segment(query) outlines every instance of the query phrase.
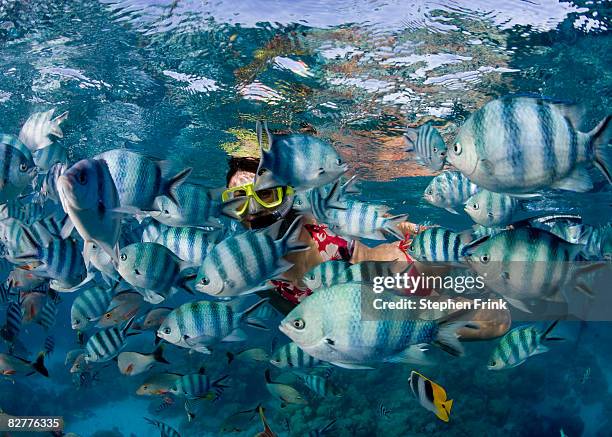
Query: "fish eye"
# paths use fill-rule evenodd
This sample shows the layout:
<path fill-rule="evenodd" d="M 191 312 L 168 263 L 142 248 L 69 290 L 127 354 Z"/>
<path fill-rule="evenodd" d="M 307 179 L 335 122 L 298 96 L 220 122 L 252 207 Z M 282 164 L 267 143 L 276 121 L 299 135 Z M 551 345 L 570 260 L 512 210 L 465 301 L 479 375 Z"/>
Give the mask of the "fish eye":
<path fill-rule="evenodd" d="M 302 205 L 302 201 L 298 199 L 295 201 L 297 205 Z"/>
<path fill-rule="evenodd" d="M 429 195 L 433 195 L 433 191 L 434 190 L 430 189 L 425 192 Z"/>
<path fill-rule="evenodd" d="M 209 280 L 208 278 L 204 277 L 203 276 L 200 280 L 200 283 L 203 285 L 208 285 L 210 281 Z"/>
<path fill-rule="evenodd" d="M 112 314 L 110 313 L 111 312 L 107 313 L 104 315 L 105 319 L 109 320 L 110 318 L 111 320 Z"/>
<path fill-rule="evenodd" d="M 458 141 L 456 144 L 455 142 L 454 148 L 453 148 L 456 155 L 460 155 L 462 151 L 462 147 L 460 143 Z"/>
<path fill-rule="evenodd" d="M 434 147 L 433 150 L 434 153 L 437 153 L 438 149 L 437 147 Z"/>
<path fill-rule="evenodd" d="M 163 213 L 166 215 L 169 215 L 170 214 L 169 211 L 170 210 L 164 209 Z"/>
<path fill-rule="evenodd" d="M 415 249 L 414 243 L 412 243 L 409 247 L 409 251 L 414 251 Z"/>
<path fill-rule="evenodd" d="M 142 388 L 143 390 L 147 390 L 148 388 L 148 386 L 147 385 L 143 385 Z"/>
<path fill-rule="evenodd" d="M 337 165 L 341 165 L 342 164 L 342 160 L 343 159 L 340 158 L 336 159 L 336 163 Z"/>
<path fill-rule="evenodd" d="M 77 178 L 78 182 L 82 185 L 85 185 L 87 182 L 87 176 L 85 172 L 84 171 L 80 171 Z"/>
<path fill-rule="evenodd" d="M 295 319 L 292 323 L 295 328 L 299 330 L 300 330 L 304 329 L 305 325 L 305 322 L 301 319 Z"/>
<path fill-rule="evenodd" d="M 480 260 L 482 264 L 487 264 L 489 261 L 489 256 L 486 254 L 485 254 L 480 257 Z"/>
<path fill-rule="evenodd" d="M 171 333 L 171 329 L 170 327 L 166 327 L 163 332 L 167 335 L 169 335 Z"/>
<path fill-rule="evenodd" d="M 474 210 L 478 210 L 479 208 L 479 204 L 477 203 L 473 203 L 472 207 Z"/>
<path fill-rule="evenodd" d="M 120 258 L 122 261 L 126 261 L 127 259 L 127 255 L 125 253 L 121 253 Z"/>
<path fill-rule="evenodd" d="M 20 164 L 19 169 L 21 172 L 25 172 L 27 169 L 28 168 L 27 163 L 23 162 L 21 163 Z"/>

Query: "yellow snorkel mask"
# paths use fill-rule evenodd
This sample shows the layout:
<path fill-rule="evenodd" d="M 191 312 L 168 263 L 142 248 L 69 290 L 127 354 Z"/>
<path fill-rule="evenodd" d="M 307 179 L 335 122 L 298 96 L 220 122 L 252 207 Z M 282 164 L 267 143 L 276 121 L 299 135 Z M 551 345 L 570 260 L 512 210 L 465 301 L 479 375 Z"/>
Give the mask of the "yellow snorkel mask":
<path fill-rule="evenodd" d="M 245 214 L 249 209 L 249 205 L 254 201 L 258 205 L 266 209 L 274 208 L 282 204 L 285 198 L 294 194 L 293 188 L 288 186 L 284 187 L 281 186 L 267 189 L 255 190 L 254 183 L 251 183 L 243 185 L 229 188 L 223 191 L 221 196 L 222 202 L 229 204 L 223 209 L 227 212 L 229 208 L 226 207 L 231 205 L 232 215 L 241 216 Z"/>

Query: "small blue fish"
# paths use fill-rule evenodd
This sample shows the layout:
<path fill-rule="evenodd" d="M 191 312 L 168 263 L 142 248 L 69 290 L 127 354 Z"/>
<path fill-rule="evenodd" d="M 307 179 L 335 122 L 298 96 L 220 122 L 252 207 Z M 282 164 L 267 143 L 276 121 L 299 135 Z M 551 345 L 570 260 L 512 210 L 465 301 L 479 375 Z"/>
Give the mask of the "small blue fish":
<path fill-rule="evenodd" d="M 418 157 L 420 161 L 433 171 L 440 171 L 444 166 L 446 155 L 446 146 L 443 139 L 437 130 L 429 122 L 417 128 L 412 128 L 408 127 L 404 135 L 408 147 L 407 151 L 414 151 Z"/>
<path fill-rule="evenodd" d="M 145 420 L 149 423 L 155 426 L 160 430 L 161 434 L 162 437 L 180 437 L 180 435 L 176 430 L 165 423 L 156 420 L 150 419 L 145 417 Z"/>
<path fill-rule="evenodd" d="M 429 203 L 435 206 L 445 209 L 451 213 L 458 214 L 456 208 L 464 205 L 467 200 L 479 191 L 479 188 L 468 179 L 462 173 L 455 171 L 446 171 L 433 178 L 425 190 L 423 198 Z"/>
<path fill-rule="evenodd" d="M 155 199 L 159 196 L 167 196 L 174 204 L 179 204 L 176 194 L 177 187 L 184 182 L 191 172 L 192 168 L 186 168 L 168 179 L 164 174 L 164 163 L 156 161 L 138 153 L 124 149 L 115 149 L 100 154 L 92 158 L 105 161 L 108 167 L 118 193 L 121 207 L 134 212 L 155 210 Z"/>
<path fill-rule="evenodd" d="M 280 186 L 290 186 L 299 191 L 322 186 L 335 180 L 348 170 L 348 166 L 330 144 L 318 138 L 312 136 L 299 134 L 278 136 L 274 137 L 268 132 L 267 125 L 263 124 L 268 137 L 267 147 L 262 144 L 262 125 L 257 123 L 257 132 L 262 156 L 257 173 L 256 188 L 258 190 Z"/>

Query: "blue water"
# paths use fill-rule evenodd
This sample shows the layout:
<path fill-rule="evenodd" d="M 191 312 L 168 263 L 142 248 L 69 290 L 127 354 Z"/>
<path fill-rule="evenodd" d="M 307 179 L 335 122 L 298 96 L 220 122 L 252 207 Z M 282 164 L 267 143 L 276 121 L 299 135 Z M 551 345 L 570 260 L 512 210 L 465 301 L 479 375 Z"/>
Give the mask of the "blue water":
<path fill-rule="evenodd" d="M 406 152 L 401 135 L 407 123 L 417 125 L 432 120 L 448 142 L 468 115 L 493 98 L 512 93 L 533 93 L 577 102 L 585 109 L 584 124 L 590 129 L 608 113 L 612 103 L 611 2 L 538 0 L 456 1 L 447 0 L 406 2 L 399 0 L 282 1 L 80 0 L 65 2 L 0 0 L 0 132 L 16 134 L 29 114 L 54 107 L 70 113 L 58 142 L 67 149 L 71 162 L 114 148 L 126 147 L 194 168 L 192 179 L 213 187 L 224 186 L 228 154 L 240 136 L 252 136 L 256 120 L 267 119 L 272 129 L 294 131 L 307 128 L 332 141 L 360 181 L 361 199 L 389 204 L 395 213 L 408 213 L 414 223 L 437 223 L 460 231 L 472 225 L 468 216 L 451 214 L 427 204 L 421 195 L 433 175 Z M 232 386 L 219 402 L 197 405 L 197 419 L 189 423 L 181 401 L 160 412 L 154 412 L 163 399 L 135 395 L 146 374 L 129 378 L 119 374 L 114 363 L 101 370 L 97 381 L 77 389 L 64 362 L 65 352 L 77 348 L 69 317 L 73 296 L 63 294 L 55 332 L 56 350 L 46 362 L 52 378 L 33 376 L 0 379 L 0 408 L 13 415 L 59 415 L 65 418 L 66 430 L 83 437 L 148 436 L 159 432 L 142 418 L 153 417 L 174 427 L 183 436 L 217 436 L 222 421 L 233 413 L 264 403 L 272 429 L 279 435 L 303 436 L 337 418 L 333 435 L 342 436 L 485 436 L 560 436 L 612 436 L 612 369 L 612 337 L 608 323 L 567 323 L 559 328 L 567 340 L 519 367 L 503 372 L 488 372 L 485 365 L 494 341 L 467 344 L 466 358 L 442 360 L 426 374 L 443 385 L 455 402 L 450 423 L 443 423 L 413 400 L 408 390 L 409 365 L 388 365 L 372 372 L 335 369 L 333 376 L 345 394 L 340 398 L 313 398 L 309 406 L 280 408 L 265 390 L 262 364 L 234 364 L 231 370 Z M 596 193 L 564 195 L 556 200 L 594 226 L 611 221 L 610 190 L 596 174 Z M 154 370 L 191 371 L 203 365 L 211 376 L 228 372 L 223 349 L 211 357 L 193 356 L 168 347 L 169 366 L 156 365 Z M 28 325 L 20 338 L 32 357 L 46 337 L 39 325 Z M 273 327 L 269 335 L 251 331 L 249 346 L 232 346 L 236 352 L 255 344 L 269 348 L 272 337 L 285 338 Z M 153 350 L 153 338 L 131 338 L 126 350 Z M 242 435 L 253 435 L 263 429 L 257 416 Z M 378 415 L 381 401 L 391 412 L 387 418 Z M 582 383 L 580 378 L 590 368 L 590 379 Z"/>

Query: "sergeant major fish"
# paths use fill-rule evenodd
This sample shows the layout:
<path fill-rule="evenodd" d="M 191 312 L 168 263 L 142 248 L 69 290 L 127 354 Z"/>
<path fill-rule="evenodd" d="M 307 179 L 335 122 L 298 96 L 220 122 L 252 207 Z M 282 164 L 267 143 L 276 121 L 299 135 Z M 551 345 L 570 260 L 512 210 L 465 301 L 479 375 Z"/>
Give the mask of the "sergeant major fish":
<path fill-rule="evenodd" d="M 35 274 L 43 277 L 57 280 L 59 284 L 55 288 L 69 288 L 80 283 L 84 277 L 86 272 L 85 266 L 81 252 L 80 244 L 75 240 L 71 238 L 61 239 L 54 237 L 48 238 L 46 243 L 39 244 L 35 239 L 30 232 L 26 230 L 25 235 L 28 240 L 29 244 L 33 249 L 30 253 L 26 253 L 15 258 L 22 262 L 27 262 L 36 261 L 41 264 L 31 269 Z"/>
<path fill-rule="evenodd" d="M 447 229 L 439 227 L 431 227 L 417 234 L 413 239 L 408 249 L 408 253 L 417 260 L 423 262 L 458 262 L 462 261 L 469 243 L 473 241 L 470 235 L 466 233 L 457 233 Z"/>
<path fill-rule="evenodd" d="M 435 127 L 433 127 L 431 123 L 427 123 L 417 128 L 408 127 L 404 135 L 408 147 L 407 151 L 414 151 L 420 160 L 429 168 L 433 171 L 438 171 L 442 169 L 445 162 L 446 150 L 446 146 L 443 139 Z"/>
<path fill-rule="evenodd" d="M 372 321 L 364 321 L 361 316 L 362 284 L 348 283 L 320 289 L 299 304 L 281 322 L 279 329 L 289 337 L 306 353 L 318 359 L 329 362 L 340 367 L 357 369 L 371 368 L 370 364 L 380 362 L 416 362 L 425 363 L 422 345 L 426 343 L 433 344 L 453 355 L 462 355 L 463 349 L 457 338 L 456 330 L 471 323 L 455 321 L 461 316 L 461 312 L 454 313 L 444 318 L 432 321 L 412 320 L 400 320 L 392 316 L 385 316 L 384 312 L 393 310 L 383 309 L 379 319 Z M 389 293 L 382 300 L 396 301 L 402 299 Z"/>
<path fill-rule="evenodd" d="M 76 297 L 71 307 L 71 327 L 75 330 L 84 330 L 91 326 L 93 322 L 97 321 L 104 313 L 108 307 L 115 293 L 115 289 L 111 288 L 93 287 L 85 290 Z"/>
<path fill-rule="evenodd" d="M 556 300 L 561 297 L 558 292 L 582 271 L 573 261 L 578 260 L 583 246 L 571 244 L 548 232 L 537 228 L 519 228 L 501 232 L 491 237 L 484 237 L 466 250 L 465 262 L 483 278 L 486 285 L 503 296 L 512 306 L 530 312 L 529 305 L 532 301 Z"/>
<path fill-rule="evenodd" d="M 202 373 L 184 375 L 177 379 L 174 386 L 169 392 L 175 395 L 185 397 L 189 399 L 193 399 L 204 398 L 212 400 L 219 398 L 225 388 L 230 387 L 221 383 L 228 378 L 228 374 L 211 381 L 209 377 Z"/>
<path fill-rule="evenodd" d="M 96 155 L 94 159 L 105 161 L 107 165 L 119 196 L 121 208 L 137 213 L 143 211 L 155 210 L 155 199 L 159 196 L 166 196 L 173 202 L 178 204 L 175 192 L 176 188 L 191 174 L 191 168 L 187 168 L 168 179 L 163 173 L 162 163 L 154 160 L 135 152 L 124 149 L 115 149 Z"/>
<path fill-rule="evenodd" d="M 251 313 L 268 300 L 262 299 L 243 311 L 237 312 L 232 304 L 208 301 L 190 302 L 183 304 L 168 315 L 157 331 L 159 337 L 179 347 L 190 348 L 202 353 L 210 353 L 208 346 L 224 341 L 242 341 L 247 337 L 240 327 L 243 322 L 252 327 L 263 329 L 268 329 L 257 319 L 250 317 Z"/>
<path fill-rule="evenodd" d="M 166 437 L 180 437 L 180 436 L 179 432 L 175 430 L 175 429 L 163 422 L 151 419 L 145 417 L 145 420 L 152 425 L 158 428 L 161 433 L 161 436 Z"/>
<path fill-rule="evenodd" d="M 194 276 L 187 269 L 192 266 L 192 262 L 186 262 L 177 257 L 174 253 L 164 246 L 157 243 L 133 243 L 121 249 L 117 270 L 121 277 L 137 291 L 142 294 L 146 301 L 155 304 L 159 303 L 168 297 L 172 288 L 182 288 L 191 292 L 185 283 Z"/>
<path fill-rule="evenodd" d="M 557 325 L 558 321 L 554 321 L 542 332 L 537 329 L 534 325 L 516 327 L 506 334 L 500 341 L 493 351 L 487 366 L 489 370 L 500 370 L 515 367 L 522 364 L 530 357 L 539 354 L 547 352 L 549 350 L 544 341 L 563 340 L 562 338 L 549 336 L 553 329 Z"/>
<path fill-rule="evenodd" d="M 306 353 L 293 341 L 282 346 L 273 352 L 270 363 L 279 368 L 284 369 L 310 369 L 320 367 L 330 367 L 329 363 L 320 360 Z"/>
<path fill-rule="evenodd" d="M 36 173 L 36 167 L 31 155 L 24 146 L 23 151 L 15 147 L 4 142 L 0 142 L 0 167 L 3 171 L 0 175 L 0 204 L 14 199 L 23 192 L 26 186 L 30 185 L 34 178 Z"/>
<path fill-rule="evenodd" d="M 264 126 L 269 140 L 266 148 L 262 143 L 262 125 L 258 122 L 257 127 L 258 138 L 262 156 L 257 173 L 255 184 L 257 190 L 282 186 L 290 186 L 299 191 L 324 185 L 335 180 L 348 170 L 348 166 L 341 158 L 337 152 L 331 145 L 320 139 L 312 136 L 296 134 L 273 137 Z"/>
<path fill-rule="evenodd" d="M 84 357 L 86 362 L 90 363 L 103 362 L 111 360 L 118 355 L 121 350 L 125 345 L 127 333 L 132 324 L 134 319 L 132 318 L 122 328 L 114 327 L 98 331 L 89 338 L 85 346 L 86 352 Z"/>
<path fill-rule="evenodd" d="M 611 166 L 606 153 L 612 134 L 612 116 L 605 117 L 592 131 L 585 133 L 578 130 L 580 121 L 571 107 L 547 99 L 531 97 L 504 97 L 489 102 L 471 115 L 461 127 L 453 147 L 449 148 L 446 160 L 477 185 L 495 192 L 514 193 L 530 193 L 549 187 L 580 192 L 588 191 L 593 187 L 587 168 L 592 162 L 604 175 L 612 184 Z"/>
<path fill-rule="evenodd" d="M 168 226 L 182 226 L 201 227 L 210 226 L 216 228 L 222 227 L 218 218 L 220 211 L 219 207 L 221 202 L 210 189 L 195 184 L 187 183 L 183 183 L 174 190 L 176 202 L 165 196 L 160 196 L 155 200 L 154 207 L 150 214 L 156 221 Z"/>
<path fill-rule="evenodd" d="M 456 208 L 464 204 L 473 195 L 479 191 L 479 187 L 466 178 L 462 173 L 455 171 L 446 171 L 434 177 L 425 190 L 423 198 L 429 203 L 435 206 L 445 209 L 451 213 L 458 214 Z"/>
<path fill-rule="evenodd" d="M 217 297 L 231 297 L 255 292 L 267 288 L 266 281 L 270 279 L 275 279 L 294 265 L 281 257 L 289 253 L 306 250 L 310 247 L 298 240 L 302 227 L 300 219 L 296 219 L 281 238 L 276 237 L 283 222 L 278 222 L 271 226 L 262 230 L 256 231 L 251 230 L 237 235 L 232 235 L 214 246 L 205 258 L 198 272 L 195 286 L 198 291 Z"/>
<path fill-rule="evenodd" d="M 120 206 L 118 193 L 105 161 L 88 159 L 79 161 L 67 170 L 58 178 L 57 185 L 61 205 L 85 243 L 85 259 L 86 263 L 89 257 L 87 253 L 88 243 L 95 243 L 105 251 L 117 262 L 118 242 L 120 234 L 121 218 L 117 210 Z M 62 231 L 64 237 L 69 234 L 70 228 Z"/>
<path fill-rule="evenodd" d="M 386 235 L 391 235 L 401 240 L 404 236 L 399 229 L 398 225 L 407 220 L 408 215 L 404 214 L 392 216 L 387 215 L 389 208 L 385 205 L 375 204 L 353 200 L 344 200 L 345 208 L 331 208 L 327 209 L 325 218 L 323 222 L 329 225 L 330 229 L 339 234 L 355 238 L 363 238 L 375 240 L 382 240 L 386 239 Z"/>
<path fill-rule="evenodd" d="M 218 237 L 218 232 L 209 232 L 200 228 L 192 227 L 170 227 L 161 225 L 156 233 L 143 234 L 142 242 L 151 242 L 160 244 L 168 248 L 183 260 L 187 260 L 195 265 L 201 265 L 205 257 Z"/>

